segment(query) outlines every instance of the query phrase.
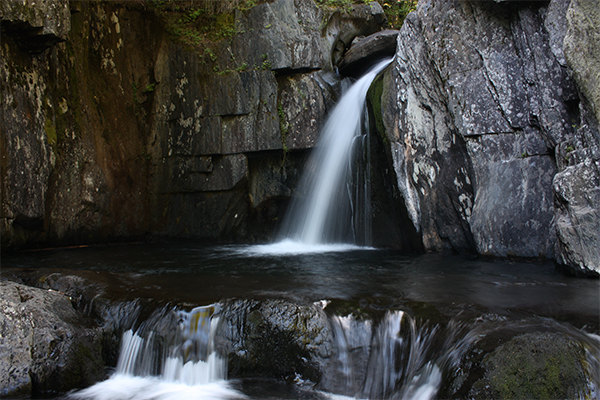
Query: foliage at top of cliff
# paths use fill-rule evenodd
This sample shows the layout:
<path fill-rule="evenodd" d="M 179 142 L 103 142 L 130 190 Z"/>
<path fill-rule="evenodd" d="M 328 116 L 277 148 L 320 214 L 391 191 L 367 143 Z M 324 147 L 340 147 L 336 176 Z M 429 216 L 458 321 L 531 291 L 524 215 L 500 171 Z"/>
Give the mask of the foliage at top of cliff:
<path fill-rule="evenodd" d="M 147 3 L 153 11 L 163 19 L 166 29 L 175 39 L 191 45 L 196 45 L 207 42 L 215 41 L 230 37 L 235 33 L 234 18 L 234 10 L 246 10 L 267 0 L 187 0 L 183 1 L 177 0 L 148 0 Z"/>
<path fill-rule="evenodd" d="M 406 17 L 410 12 L 415 11 L 417 6 L 418 0 L 387 0 L 389 1 L 384 1 L 382 5 L 388 20 L 388 26 L 393 29 L 400 29 Z"/>
<path fill-rule="evenodd" d="M 163 19 L 166 28 L 173 38 L 190 45 L 197 45 L 208 42 L 216 41 L 228 38 L 235 34 L 235 21 L 234 14 L 236 10 L 245 11 L 257 5 L 271 0 L 147 0 L 146 4 L 158 14 Z M 388 27 L 395 29 L 399 29 L 408 13 L 416 9 L 417 0 L 386 0 L 382 4 L 388 20 Z M 314 0 L 318 6 L 336 9 L 347 10 L 354 4 L 369 4 L 374 0 Z"/>
<path fill-rule="evenodd" d="M 388 27 L 394 29 L 400 29 L 406 16 L 411 12 L 416 10 L 418 0 L 386 0 L 381 3 L 388 21 Z M 315 0 L 318 6 L 340 9 L 349 9 L 354 4 L 368 4 L 376 0 Z"/>

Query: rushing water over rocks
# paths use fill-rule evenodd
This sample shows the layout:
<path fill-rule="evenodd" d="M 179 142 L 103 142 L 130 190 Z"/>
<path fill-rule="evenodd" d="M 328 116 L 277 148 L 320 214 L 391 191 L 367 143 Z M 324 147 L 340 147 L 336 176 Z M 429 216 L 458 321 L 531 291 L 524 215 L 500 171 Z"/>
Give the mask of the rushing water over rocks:
<path fill-rule="evenodd" d="M 15 258 L 12 267 L 13 278 L 47 286 L 73 297 L 79 292 L 68 283 L 99 279 L 92 274 L 101 274 L 100 283 L 84 284 L 94 289 L 92 298 L 78 304 L 87 314 L 105 322 L 109 314 L 114 328 L 123 330 L 117 367 L 108 379 L 66 397 L 83 400 L 117 400 L 335 398 L 398 399 L 541 397 L 597 398 L 600 352 L 597 284 L 567 278 L 549 272 L 550 265 L 473 260 L 456 257 L 428 255 L 412 256 L 360 246 L 369 243 L 369 164 L 360 165 L 349 157 L 353 152 L 363 156 L 369 141 L 359 135 L 366 92 L 373 78 L 390 62 L 385 60 L 352 86 L 330 118 L 300 186 L 301 195 L 293 205 L 283 230 L 286 240 L 271 245 L 210 247 L 178 245 L 155 248 L 139 247 L 135 254 L 113 248 L 103 252 L 99 262 L 90 254 L 79 261 L 75 252 L 57 255 L 76 256 L 71 269 L 56 271 L 69 263 L 51 255 L 34 260 Z M 74 274 L 79 279 L 63 280 L 60 274 Z"/>
<path fill-rule="evenodd" d="M 214 352 L 215 327 L 218 323 L 218 318 L 213 318 L 213 314 L 220 309 L 218 305 L 196 307 L 189 312 L 174 310 L 169 307 L 158 310 L 135 330 L 128 330 L 123 334 L 119 359 L 115 372 L 108 380 L 69 396 L 74 399 L 118 400 L 133 399 L 139 400 L 148 399 L 164 400 L 171 399 L 212 399 L 240 398 L 244 396 L 232 389 L 225 381 L 227 377 L 227 362 Z"/>
<path fill-rule="evenodd" d="M 388 250 L 360 249 L 333 252 L 278 255 L 252 253 L 254 246 L 205 247 L 182 242 L 174 243 L 57 250 L 17 254 L 3 258 L 3 278 L 68 293 L 76 307 L 92 317 L 122 327 L 120 360 L 106 363 L 115 369 L 109 379 L 69 396 L 85 399 L 249 398 L 253 399 L 298 398 L 318 399 L 342 397 L 375 398 L 483 398 L 524 397 L 517 392 L 501 393 L 505 388 L 493 385 L 500 379 L 508 379 L 516 391 L 534 377 L 550 382 L 552 370 L 561 371 L 554 383 L 564 398 L 597 397 L 599 347 L 598 335 L 600 331 L 598 282 L 563 276 L 549 263 L 490 260 L 434 255 L 411 256 Z M 516 365 L 523 371 L 516 375 L 509 372 Z M 107 342 L 105 352 L 114 346 Z"/>

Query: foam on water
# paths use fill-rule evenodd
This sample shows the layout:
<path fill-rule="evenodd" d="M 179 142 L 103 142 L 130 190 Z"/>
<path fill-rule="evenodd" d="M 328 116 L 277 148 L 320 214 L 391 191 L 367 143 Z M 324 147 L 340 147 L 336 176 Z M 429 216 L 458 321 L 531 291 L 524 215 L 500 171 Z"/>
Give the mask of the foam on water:
<path fill-rule="evenodd" d="M 242 399 L 246 397 L 231 388 L 228 382 L 222 381 L 193 385 L 160 379 L 159 377 L 141 377 L 128 374 L 115 374 L 109 379 L 88 388 L 69 395 L 68 399 L 96 400 L 202 400 Z"/>
<path fill-rule="evenodd" d="M 287 255 L 316 254 L 336 252 L 342 252 L 362 250 L 375 250 L 371 247 L 358 246 L 351 244 L 341 243 L 319 244 L 312 244 L 290 239 L 286 239 L 272 244 L 259 245 L 237 248 L 235 251 L 239 254 L 248 256 L 279 255 L 283 256 Z"/>
<path fill-rule="evenodd" d="M 190 311 L 177 310 L 158 312 L 135 331 L 129 330 L 123 333 L 119 359 L 115 373 L 108 379 L 83 390 L 69 394 L 68 399 L 103 400 L 156 400 L 239 399 L 246 398 L 239 392 L 231 388 L 227 380 L 227 361 L 214 351 L 213 344 L 218 318 L 214 315 L 221 310 L 218 304 L 195 307 Z M 160 342 L 170 343 L 162 352 L 156 344 Z M 156 329 L 162 321 L 166 322 L 166 330 Z"/>

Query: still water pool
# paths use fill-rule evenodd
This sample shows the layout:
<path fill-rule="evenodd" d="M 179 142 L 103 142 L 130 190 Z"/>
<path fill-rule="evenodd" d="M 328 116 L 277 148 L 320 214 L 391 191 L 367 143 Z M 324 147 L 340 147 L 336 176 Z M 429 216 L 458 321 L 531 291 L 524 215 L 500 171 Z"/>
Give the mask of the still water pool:
<path fill-rule="evenodd" d="M 468 309 L 507 315 L 524 313 L 566 321 L 598 333 L 600 294 L 598 280 L 569 277 L 556 270 L 553 262 L 499 260 L 435 254 L 407 255 L 395 251 L 345 247 L 306 253 L 270 253 L 264 247 L 243 245 L 209 246 L 181 243 L 133 244 L 24 252 L 2 257 L 2 274 L 17 276 L 39 275 L 54 272 L 78 275 L 106 282 L 112 296 L 127 299 L 146 297 L 178 303 L 209 304 L 225 298 L 264 295 L 296 296 L 309 301 L 328 299 L 361 301 L 381 307 L 389 307 L 402 302 L 425 302 L 448 314 Z"/>

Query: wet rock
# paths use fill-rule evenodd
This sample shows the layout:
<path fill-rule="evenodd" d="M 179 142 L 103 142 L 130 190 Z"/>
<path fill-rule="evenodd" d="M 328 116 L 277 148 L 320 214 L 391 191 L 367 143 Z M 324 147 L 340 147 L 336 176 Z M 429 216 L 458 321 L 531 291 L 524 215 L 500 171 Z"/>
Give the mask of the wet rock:
<path fill-rule="evenodd" d="M 373 82 L 367 94 L 367 103 L 370 139 L 369 147 L 371 175 L 370 179 L 372 232 L 372 244 L 416 253 L 422 251 L 422 242 L 420 234 L 412 223 L 407 207 L 407 202 L 398 188 L 396 171 L 388 167 L 394 164 L 391 149 L 386 145 L 385 124 L 383 120 L 384 115 L 383 110 L 390 105 L 384 101 L 384 93 L 387 94 L 390 83 L 390 74 L 380 74 Z"/>
<path fill-rule="evenodd" d="M 350 76 L 357 78 L 363 75 L 376 60 L 387 57 L 391 57 L 395 54 L 397 38 L 399 31 L 395 30 L 384 30 L 373 34 L 363 38 L 359 38 L 355 39 L 351 46 L 345 54 L 343 58 L 338 65 L 339 73 L 345 76 Z"/>
<path fill-rule="evenodd" d="M 478 399 L 511 398 L 584 398 L 590 395 L 588 384 L 589 375 L 583 346 L 565 335 L 558 333 L 529 333 L 517 336 L 497 348 L 485 357 L 482 365 L 485 371 L 483 378 L 474 384 L 469 397 Z"/>
<path fill-rule="evenodd" d="M 236 28 L 240 33 L 233 38 L 232 49 L 239 58 L 250 65 L 260 65 L 267 62 L 272 70 L 295 70 L 320 69 L 325 66 L 327 53 L 321 45 L 319 30 L 320 25 L 324 17 L 322 12 L 314 2 L 287 0 L 280 0 L 272 2 L 264 3 L 252 8 L 246 12 L 239 13 L 236 18 Z"/>
<path fill-rule="evenodd" d="M 236 154 L 220 157 L 208 157 L 186 158 L 172 157 L 165 159 L 162 172 L 164 181 L 161 185 L 161 189 L 167 193 L 198 192 L 203 192 L 224 191 L 231 190 L 243 180 L 247 178 L 248 172 L 247 157 L 243 154 Z"/>
<path fill-rule="evenodd" d="M 389 89 L 382 92 L 383 127 L 385 139 L 389 144 L 393 168 L 397 177 L 397 185 L 406 205 L 407 212 L 416 231 L 422 235 L 423 247 L 427 250 L 445 250 L 468 251 L 473 249 L 474 243 L 468 222 L 473 202 L 473 188 L 472 169 L 465 142 L 461 138 L 453 124 L 442 82 L 435 70 L 423 32 L 423 23 L 417 14 L 411 13 L 406 19 L 399 36 L 396 57 L 384 78 L 389 82 Z"/>
<path fill-rule="evenodd" d="M 48 189 L 53 156 L 45 128 L 46 118 L 44 112 L 43 92 L 47 89 L 48 82 L 44 74 L 46 67 L 43 63 L 18 67 L 8 61 L 13 57 L 18 57 L 19 50 L 9 45 L 10 41 L 3 41 L 0 74 L 3 83 L 2 98 L 3 109 L 2 116 L 2 154 L 3 175 L 2 218 L 2 244 L 20 240 L 27 236 L 36 236 L 43 229 Z M 25 123 L 23 116 L 28 117 Z"/>
<path fill-rule="evenodd" d="M 64 392 L 79 387 L 90 385 L 105 377 L 101 340 L 102 336 L 100 330 L 92 324 L 88 325 L 82 315 L 74 309 L 69 298 L 61 293 L 33 288 L 5 281 L 0 283 L 1 296 L 0 301 L 1 356 L 0 365 L 1 387 L 0 392 L 2 396 L 26 395 L 32 393 Z"/>
<path fill-rule="evenodd" d="M 335 11 L 327 16 L 327 24 L 322 36 L 322 41 L 327 44 L 326 48 L 330 49 L 330 68 L 337 66 L 352 43 L 355 38 L 361 36 L 367 36 L 379 31 L 387 23 L 387 19 L 381 5 L 377 2 L 372 2 L 368 4 L 352 4 L 349 10 L 339 11 Z"/>
<path fill-rule="evenodd" d="M 321 71 L 307 74 L 286 76 L 279 79 L 279 85 L 278 102 L 280 106 L 278 112 L 281 134 L 281 138 L 285 151 L 311 148 L 315 145 L 321 129 L 326 121 L 327 113 L 334 105 L 339 96 L 341 89 L 340 78 L 332 74 Z"/>
<path fill-rule="evenodd" d="M 566 270 L 577 275 L 598 276 L 600 269 L 600 131 L 598 122 L 600 118 L 600 94 L 597 83 L 600 78 L 600 61 L 597 50 L 600 38 L 596 29 L 589 28 L 600 23 L 600 15 L 596 2 L 571 1 L 566 12 L 566 31 L 564 35 L 564 57 L 580 93 L 579 118 L 572 121 L 576 131 L 574 137 L 559 144 L 556 149 L 556 160 L 559 170 L 553 181 L 555 199 L 558 261 L 565 266 Z"/>
<path fill-rule="evenodd" d="M 299 164 L 303 154 L 287 154 L 287 150 L 303 150 L 313 146 L 326 112 L 339 95 L 339 79 L 334 77 L 331 53 L 334 46 L 380 30 L 386 18 L 379 3 L 354 5 L 348 10 L 318 6 L 312 1 L 281 0 L 263 3 L 231 15 L 236 30 L 232 37 L 194 46 L 184 43 L 169 28 L 171 13 L 181 12 L 154 4 L 101 2 L 38 1 L 4 2 L 1 7 L 3 38 L 1 71 L 3 112 L 1 237 L 3 248 L 35 243 L 72 244 L 138 238 L 147 234 L 197 236 L 214 240 L 250 240 L 248 225 L 256 225 L 262 211 L 260 204 L 275 204 L 270 214 L 288 199 L 289 190 L 264 191 L 265 198 L 258 203 L 249 199 L 247 157 L 262 157 L 279 163 L 288 158 Z M 46 38 L 45 50 L 28 48 L 24 37 L 35 32 L 35 40 Z M 266 182 L 271 175 L 260 176 L 257 170 L 252 177 L 265 183 L 262 187 L 276 187 L 278 182 Z"/>
<path fill-rule="evenodd" d="M 570 2 L 566 13 L 567 27 L 564 37 L 564 53 L 567 63 L 571 67 L 573 76 L 583 96 L 589 104 L 596 120 L 600 122 L 600 89 L 597 84 L 600 80 L 600 34 L 596 28 L 600 22 L 600 13 L 597 0 L 589 1 L 575 0 Z"/>
<path fill-rule="evenodd" d="M 288 381 L 309 381 L 315 384 L 319 381 L 323 372 L 324 360 L 332 355 L 331 338 L 331 330 L 326 316 L 320 307 L 312 305 L 305 305 L 285 300 L 270 299 L 266 300 L 236 300 L 225 303 L 221 312 L 217 348 L 223 354 L 229 354 L 229 377 L 254 377 L 271 378 Z"/>
<path fill-rule="evenodd" d="M 598 164 L 591 159 L 587 159 L 581 162 L 566 168 L 555 176 L 553 181 L 557 210 L 556 228 L 558 235 L 559 261 L 576 274 L 584 275 L 597 276 L 600 269 L 600 177 Z"/>
<path fill-rule="evenodd" d="M 191 52 L 181 44 L 166 42 L 161 45 L 155 64 L 155 77 L 160 83 L 154 92 L 154 138 L 149 147 L 152 163 L 153 189 L 158 195 L 156 206 L 160 210 L 155 221 L 156 233 L 167 235 L 199 236 L 219 240 L 237 238 L 251 240 L 268 237 L 264 230 L 252 228 L 266 221 L 268 226 L 273 227 L 293 189 L 281 166 L 290 160 L 296 170 L 304 154 L 291 152 L 313 147 L 328 110 L 334 104 L 340 93 L 340 78 L 328 71 L 333 38 L 343 34 L 351 40 L 358 34 L 368 34 L 380 29 L 382 10 L 378 5 L 360 5 L 345 13 L 319 8 L 313 2 L 280 0 L 261 4 L 235 14 L 236 33 L 231 39 L 214 43 L 202 53 Z M 249 169 L 249 159 L 259 168 Z M 329 33 L 323 39 L 320 32 L 323 28 Z M 182 220 L 182 212 L 190 217 Z M 266 162 L 276 163 L 267 167 Z"/>

